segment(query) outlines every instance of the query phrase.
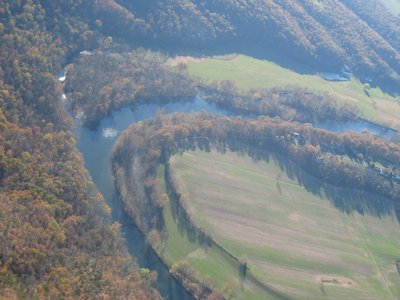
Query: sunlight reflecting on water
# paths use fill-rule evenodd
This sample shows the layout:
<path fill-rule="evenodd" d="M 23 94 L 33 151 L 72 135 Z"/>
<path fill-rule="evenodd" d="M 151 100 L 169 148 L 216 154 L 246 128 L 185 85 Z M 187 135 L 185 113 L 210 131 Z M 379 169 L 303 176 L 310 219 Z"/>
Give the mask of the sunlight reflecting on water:
<path fill-rule="evenodd" d="M 102 136 L 105 138 L 115 138 L 117 135 L 118 131 L 112 128 L 109 127 L 102 130 Z"/>

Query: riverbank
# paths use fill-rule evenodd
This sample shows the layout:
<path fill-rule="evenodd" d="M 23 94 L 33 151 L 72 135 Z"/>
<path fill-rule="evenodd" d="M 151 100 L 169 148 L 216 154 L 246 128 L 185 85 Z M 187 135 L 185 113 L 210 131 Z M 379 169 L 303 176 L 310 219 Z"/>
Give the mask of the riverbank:
<path fill-rule="evenodd" d="M 225 293 L 224 284 L 234 279 L 237 284 L 235 290 L 240 286 L 240 274 L 247 269 L 241 256 L 227 250 L 193 220 L 191 211 L 182 199 L 184 192 L 178 193 L 176 188 L 172 187 L 165 172 L 159 170 L 160 166 L 167 163 L 172 155 L 196 149 L 210 151 L 214 147 L 223 153 L 228 149 L 242 153 L 247 153 L 257 160 L 268 159 L 272 154 L 266 155 L 258 151 L 270 149 L 274 153 L 281 153 L 287 159 L 278 161 L 284 171 L 296 177 L 305 189 L 328 199 L 339 209 L 346 213 L 350 213 L 354 210 L 376 215 L 389 214 L 388 209 L 398 217 L 393 205 L 397 201 L 399 186 L 391 177 L 384 176 L 369 167 L 371 161 L 378 162 L 390 168 L 398 168 L 399 149 L 394 147 L 388 156 L 382 155 L 386 142 L 367 135 L 351 133 L 339 134 L 317 129 L 307 125 L 266 118 L 250 119 L 215 117 L 203 113 L 190 115 L 176 114 L 172 116 L 159 116 L 154 120 L 132 125 L 119 138 L 113 153 L 113 169 L 118 183 L 117 186 L 127 209 L 145 233 L 149 241 L 175 274 L 198 297 L 211 286 L 217 288 L 220 293 Z M 353 197 L 352 189 L 363 190 L 391 197 L 391 201 L 377 201 L 365 196 Z M 258 286 L 258 290 L 263 286 L 262 281 L 251 271 L 246 271 L 251 286 Z M 324 183 L 323 188 L 316 186 L 309 174 L 319 177 Z M 211 280 L 212 285 L 201 283 L 208 278 L 207 274 L 218 281 Z M 245 290 L 242 298 L 247 299 L 254 290 Z M 333 274 L 322 274 L 322 278 L 331 278 Z M 205 187 L 201 189 L 212 194 L 213 190 Z M 376 203 L 388 203 L 381 207 L 377 207 Z M 288 161 L 292 161 L 299 166 L 295 168 Z M 338 193 L 338 189 L 349 189 L 342 193 Z M 267 285 L 268 290 L 276 292 L 274 288 Z M 138 190 L 138 186 L 142 187 L 142 191 Z"/>
<path fill-rule="evenodd" d="M 120 132 L 127 128 L 130 123 L 138 121 L 155 116 L 158 107 L 162 107 L 166 112 L 179 111 L 183 111 L 187 112 L 195 110 L 200 110 L 204 109 L 219 114 L 227 114 L 227 110 L 231 110 L 237 114 L 252 112 L 255 116 L 265 111 L 259 109 L 265 104 L 254 102 L 249 106 L 242 101 L 230 101 L 239 98 L 237 94 L 235 99 L 228 92 L 226 95 L 229 101 L 221 106 L 225 109 L 217 109 L 216 105 L 209 104 L 197 96 L 194 101 L 186 101 L 179 103 L 157 106 L 159 105 L 138 105 L 133 113 L 128 107 L 114 113 L 112 109 L 106 114 L 111 116 L 103 120 L 97 130 L 92 132 L 85 129 L 81 129 L 84 133 L 80 139 L 79 143 L 85 158 L 86 164 L 95 182 L 107 199 L 111 199 L 115 197 L 112 188 L 107 191 L 103 188 L 113 182 L 111 173 L 107 165 L 113 143 Z M 147 258 L 139 258 L 140 264 L 151 269 L 157 269 L 157 262 L 154 268 L 152 263 L 148 263 Z M 169 288 L 162 288 L 166 284 L 161 283 L 157 288 L 166 291 L 162 294 L 167 298 L 172 297 Z M 144 245 L 142 249 L 146 247 L 146 242 L 145 238 L 134 234 L 132 238 L 141 240 L 140 244 Z M 144 256 L 140 253 L 146 251 L 135 249 L 137 250 L 129 250 L 136 256 Z M 170 270 L 160 265 L 160 274 L 165 274 Z M 369 126 L 360 125 L 362 126 L 355 126 L 355 131 L 361 131 Z M 129 233 L 131 224 L 127 224 L 122 230 Z M 284 96 L 286 97 L 291 94 L 284 90 Z M 298 98 L 295 93 L 290 97 L 296 99 Z M 311 120 L 310 116 L 306 115 L 304 119 Z M 215 103 L 212 98 L 209 103 Z M 114 220 L 119 221 L 117 215 Z M 161 277 L 165 278 L 169 276 L 162 275 Z M 105 162 L 99 163 L 105 159 L 106 158 Z M 293 105 L 298 103 L 293 101 Z M 128 245 L 133 243 L 128 241 Z M 317 101 L 324 107 L 326 106 Z M 170 279 L 161 279 L 168 281 Z M 88 149 L 83 148 L 88 147 Z"/>
<path fill-rule="evenodd" d="M 346 103 L 357 106 L 361 113 L 362 117 L 374 122 L 382 124 L 387 124 L 392 128 L 400 129 L 400 122 L 397 117 L 400 113 L 399 99 L 395 97 L 385 93 L 380 88 L 371 88 L 361 83 L 357 78 L 353 78 L 349 81 L 343 82 L 329 82 L 324 80 L 317 75 L 305 74 L 301 74 L 272 62 L 267 60 L 256 59 L 245 55 L 238 55 L 235 59 L 229 60 L 222 60 L 211 57 L 202 60 L 190 59 L 186 61 L 186 67 L 189 74 L 200 77 L 205 80 L 220 81 L 233 81 L 241 91 L 247 91 L 253 89 L 263 89 L 280 88 L 290 86 L 296 86 L 302 88 L 306 87 L 307 89 L 316 93 L 325 93 L 341 103 Z"/>
<path fill-rule="evenodd" d="M 149 246 L 145 236 L 134 223 L 132 217 L 127 214 L 121 200 L 115 192 L 113 175 L 111 169 L 110 160 L 112 149 L 118 135 L 126 129 L 130 124 L 154 117 L 160 107 L 155 105 L 140 105 L 133 112 L 129 107 L 121 110 L 102 120 L 96 130 L 91 130 L 79 124 L 79 120 L 76 120 L 77 125 L 75 131 L 77 138 L 77 148 L 82 153 L 85 163 L 85 165 L 98 189 L 103 195 L 106 201 L 112 210 L 112 220 L 121 224 L 122 237 L 126 240 L 126 246 L 130 254 L 134 257 L 140 266 L 158 272 L 158 277 L 155 286 L 164 299 L 172 300 L 175 299 L 190 300 L 194 298 L 169 274 L 169 268 L 154 254 L 156 254 Z M 214 106 L 208 104 L 200 99 L 194 101 L 180 104 L 172 103 L 162 106 L 166 113 L 177 112 L 177 111 L 186 112 L 206 110 L 208 111 L 217 112 Z M 104 135 L 105 130 L 111 130 L 117 133 L 117 135 Z"/>

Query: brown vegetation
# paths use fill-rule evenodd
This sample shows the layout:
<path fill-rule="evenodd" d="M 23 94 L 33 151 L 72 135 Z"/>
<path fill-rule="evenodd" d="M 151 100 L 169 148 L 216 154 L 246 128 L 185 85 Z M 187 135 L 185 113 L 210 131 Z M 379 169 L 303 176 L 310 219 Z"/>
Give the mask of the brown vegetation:
<path fill-rule="evenodd" d="M 158 298 L 158 293 L 151 288 L 152 276 L 150 280 L 141 276 L 136 265 L 124 247 L 118 224 L 111 224 L 109 213 L 110 209 L 95 188 L 83 164 L 82 158 L 76 149 L 75 142 L 71 129 L 72 122 L 60 104 L 61 88 L 53 74 L 57 72 L 66 54 L 76 51 L 77 44 L 66 45 L 71 39 L 83 46 L 93 34 L 86 26 L 79 27 L 85 22 L 68 17 L 68 13 L 84 1 L 71 3 L 68 9 L 56 1 L 46 4 L 46 12 L 39 1 L 1 1 L 0 9 L 0 191 L 0 298 L 26 298 L 59 299 L 63 298 L 138 299 Z M 60 16 L 60 9 L 65 9 L 65 14 L 57 20 L 51 17 Z M 46 29 L 54 25 L 52 32 Z"/>
<path fill-rule="evenodd" d="M 346 63 L 354 72 L 359 78 L 372 77 L 374 83 L 399 92 L 397 83 L 400 78 L 399 49 L 398 37 L 399 26 L 395 16 L 378 1 L 341 1 L 337 0 L 321 1 L 273 1 L 239 0 L 219 1 L 171 0 L 159 2 L 132 2 L 127 0 L 111 1 L 104 2 L 114 12 L 117 6 L 121 20 L 127 20 L 122 28 L 128 28 L 125 39 L 136 38 L 145 36 L 152 43 L 160 43 L 170 48 L 208 48 L 212 45 L 228 47 L 238 43 L 240 51 L 260 53 L 273 51 L 319 69 L 324 69 L 338 71 Z M 120 27 L 116 26 L 112 32 L 116 35 L 121 35 Z M 138 27 L 138 20 L 144 23 Z M 237 50 L 231 46 L 231 50 Z"/>

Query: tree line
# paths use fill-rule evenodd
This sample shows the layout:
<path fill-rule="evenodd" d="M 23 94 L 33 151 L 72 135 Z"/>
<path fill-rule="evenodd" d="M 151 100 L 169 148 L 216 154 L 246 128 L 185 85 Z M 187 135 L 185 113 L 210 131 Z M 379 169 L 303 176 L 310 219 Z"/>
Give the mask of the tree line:
<path fill-rule="evenodd" d="M 166 63 L 167 57 L 155 52 L 141 49 L 134 51 L 96 51 L 88 55 L 80 55 L 76 61 L 68 67 L 65 89 L 70 108 L 75 114 L 82 112 L 84 116 L 84 125 L 94 129 L 104 117 L 126 105 L 134 109 L 139 104 L 161 104 L 178 101 L 192 101 L 198 94 L 206 101 L 234 114 L 252 116 L 265 115 L 290 120 L 313 123 L 317 121 L 326 119 L 346 121 L 358 119 L 358 112 L 355 106 L 339 102 L 326 94 L 318 94 L 296 86 L 284 88 L 264 89 L 253 89 L 249 91 L 240 92 L 232 81 L 213 82 L 190 76 L 183 67 L 173 68 Z"/>
<path fill-rule="evenodd" d="M 150 1 L 106 0 L 93 2 L 91 18 L 108 25 L 103 27 L 107 34 L 129 40 L 141 41 L 150 46 L 167 48 L 173 51 L 206 51 L 212 49 L 217 50 L 221 47 L 229 47 L 232 51 L 250 53 L 267 54 L 272 52 L 308 65 L 320 71 L 324 70 L 339 71 L 344 64 L 348 65 L 360 79 L 371 78 L 374 85 L 379 85 L 389 90 L 399 92 L 398 82 L 400 78 L 399 49 L 398 39 L 399 25 L 394 14 L 389 11 L 378 0 L 368 1 L 342 1 L 338 0 L 320 1 L 262 1 L 250 0 L 208 1 L 186 0 Z"/>
<path fill-rule="evenodd" d="M 66 84 L 64 89 L 70 104 L 70 108 L 74 113 L 83 112 L 85 117 L 85 125 L 94 129 L 104 117 L 124 106 L 129 106 L 133 109 L 140 104 L 159 104 L 177 101 L 187 101 L 194 98 L 197 94 L 194 81 L 190 80 L 171 70 L 164 65 L 166 57 L 158 53 L 141 49 L 131 52 L 121 52 L 97 51 L 90 55 L 81 55 L 74 64 L 70 65 L 67 72 Z"/>
<path fill-rule="evenodd" d="M 127 44 L 136 46 L 140 45 L 177 52 L 197 52 L 218 51 L 221 47 L 232 52 L 242 52 L 255 55 L 267 56 L 274 52 L 280 59 L 290 58 L 294 61 L 311 66 L 314 70 L 339 72 L 342 66 L 346 65 L 363 81 L 372 81 L 372 85 L 378 85 L 392 92 L 399 92 L 400 67 L 399 60 L 399 43 L 397 38 L 400 28 L 395 15 L 377 0 L 365 1 L 330 0 L 326 1 L 282 1 L 278 2 L 249 0 L 210 1 L 184 0 L 152 1 L 100 0 L 90 2 L 84 1 L 54 1 L 40 0 L 41 5 L 46 12 L 46 24 L 51 30 L 64 37 L 65 42 L 64 46 L 70 55 L 77 53 L 74 45 L 78 44 L 88 49 L 95 48 L 99 43 L 99 34 L 113 37 Z"/>
<path fill-rule="evenodd" d="M 163 208 L 166 201 L 161 201 L 157 189 L 155 177 L 156 168 L 160 163 L 167 164 L 170 156 L 183 151 L 198 149 L 209 152 L 213 146 L 223 153 L 227 149 L 251 154 L 254 149 L 266 149 L 284 155 L 306 171 L 325 182 L 342 187 L 366 190 L 385 196 L 399 204 L 400 183 L 376 172 L 369 166 L 373 163 L 379 163 L 399 175 L 400 167 L 400 148 L 398 144 L 389 143 L 371 135 L 348 132 L 344 133 L 334 133 L 298 123 L 263 117 L 253 119 L 218 117 L 203 113 L 189 115 L 175 114 L 169 116 L 161 115 L 156 119 L 132 125 L 120 136 L 114 148 L 112 162 L 118 189 L 128 210 L 144 232 L 148 232 L 152 229 L 163 230 Z M 144 187 L 140 194 L 136 188 L 139 181 Z"/>

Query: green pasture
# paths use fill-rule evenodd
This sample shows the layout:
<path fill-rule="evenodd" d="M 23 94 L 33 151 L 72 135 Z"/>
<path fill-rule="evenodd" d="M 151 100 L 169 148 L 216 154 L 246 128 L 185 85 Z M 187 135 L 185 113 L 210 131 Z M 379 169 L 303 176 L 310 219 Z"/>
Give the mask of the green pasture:
<path fill-rule="evenodd" d="M 169 202 L 166 206 L 164 212 L 165 223 L 168 235 L 167 241 L 164 243 L 158 242 L 154 247 L 155 251 L 157 252 L 167 265 L 171 267 L 178 262 L 185 262 L 189 263 L 190 268 L 195 271 L 196 277 L 209 283 L 211 287 L 221 291 L 226 297 L 231 295 L 236 299 L 248 299 L 252 300 L 263 299 L 274 299 L 264 294 L 257 288 L 250 289 L 247 285 L 240 282 L 239 275 L 239 267 L 232 259 L 223 254 L 218 248 L 212 247 L 205 247 L 198 242 L 191 240 L 186 232 L 180 229 Z M 167 193 L 164 175 L 164 166 L 159 166 L 157 173 L 157 181 L 162 191 Z"/>
<path fill-rule="evenodd" d="M 327 189 L 307 174 L 293 172 L 290 177 L 282 169 L 285 163 L 278 158 L 270 156 L 268 161 L 253 161 L 249 156 L 233 153 L 219 154 L 215 151 L 209 152 L 195 151 L 174 156 L 171 160 L 171 165 L 183 191 L 189 194 L 189 207 L 196 223 L 203 227 L 208 233 L 230 253 L 247 262 L 252 276 L 267 286 L 265 290 L 249 281 L 245 282 L 245 292 L 236 292 L 234 299 L 244 299 L 252 293 L 255 299 L 262 298 L 264 292 L 271 299 L 273 294 L 266 292 L 269 287 L 278 292 L 276 299 L 398 299 L 400 295 L 400 276 L 395 265 L 396 260 L 400 258 L 400 227 L 392 210 L 365 208 L 362 214 L 356 211 L 345 213 L 334 203 Z M 229 281 L 235 285 L 235 291 L 240 291 L 238 273 L 221 255 L 212 251 L 197 250 L 185 258 L 199 274 L 220 288 Z M 352 190 L 343 190 L 343 194 L 351 195 Z M 363 194 L 357 193 L 352 196 L 364 198 Z M 300 182 L 309 182 L 304 187 Z"/>
<path fill-rule="evenodd" d="M 400 13 L 400 0 L 381 0 L 382 3 L 390 10 L 396 15 L 399 15 Z"/>
<path fill-rule="evenodd" d="M 363 116 L 372 120 L 379 121 L 383 121 L 387 123 L 396 122 L 396 118 L 390 118 L 394 108 L 400 114 L 400 105 L 393 105 L 395 98 L 382 92 L 379 88 L 367 88 L 357 79 L 353 77 L 350 81 L 342 82 L 334 82 L 325 80 L 318 75 L 300 74 L 269 61 L 257 59 L 243 55 L 238 55 L 225 59 L 218 57 L 205 59 L 200 61 L 192 60 L 187 61 L 187 68 L 189 73 L 206 79 L 221 81 L 224 80 L 232 80 L 240 90 L 247 90 L 253 88 L 266 88 L 296 86 L 305 87 L 310 90 L 322 93 L 327 93 L 340 101 L 344 101 L 356 105 L 360 110 Z"/>

